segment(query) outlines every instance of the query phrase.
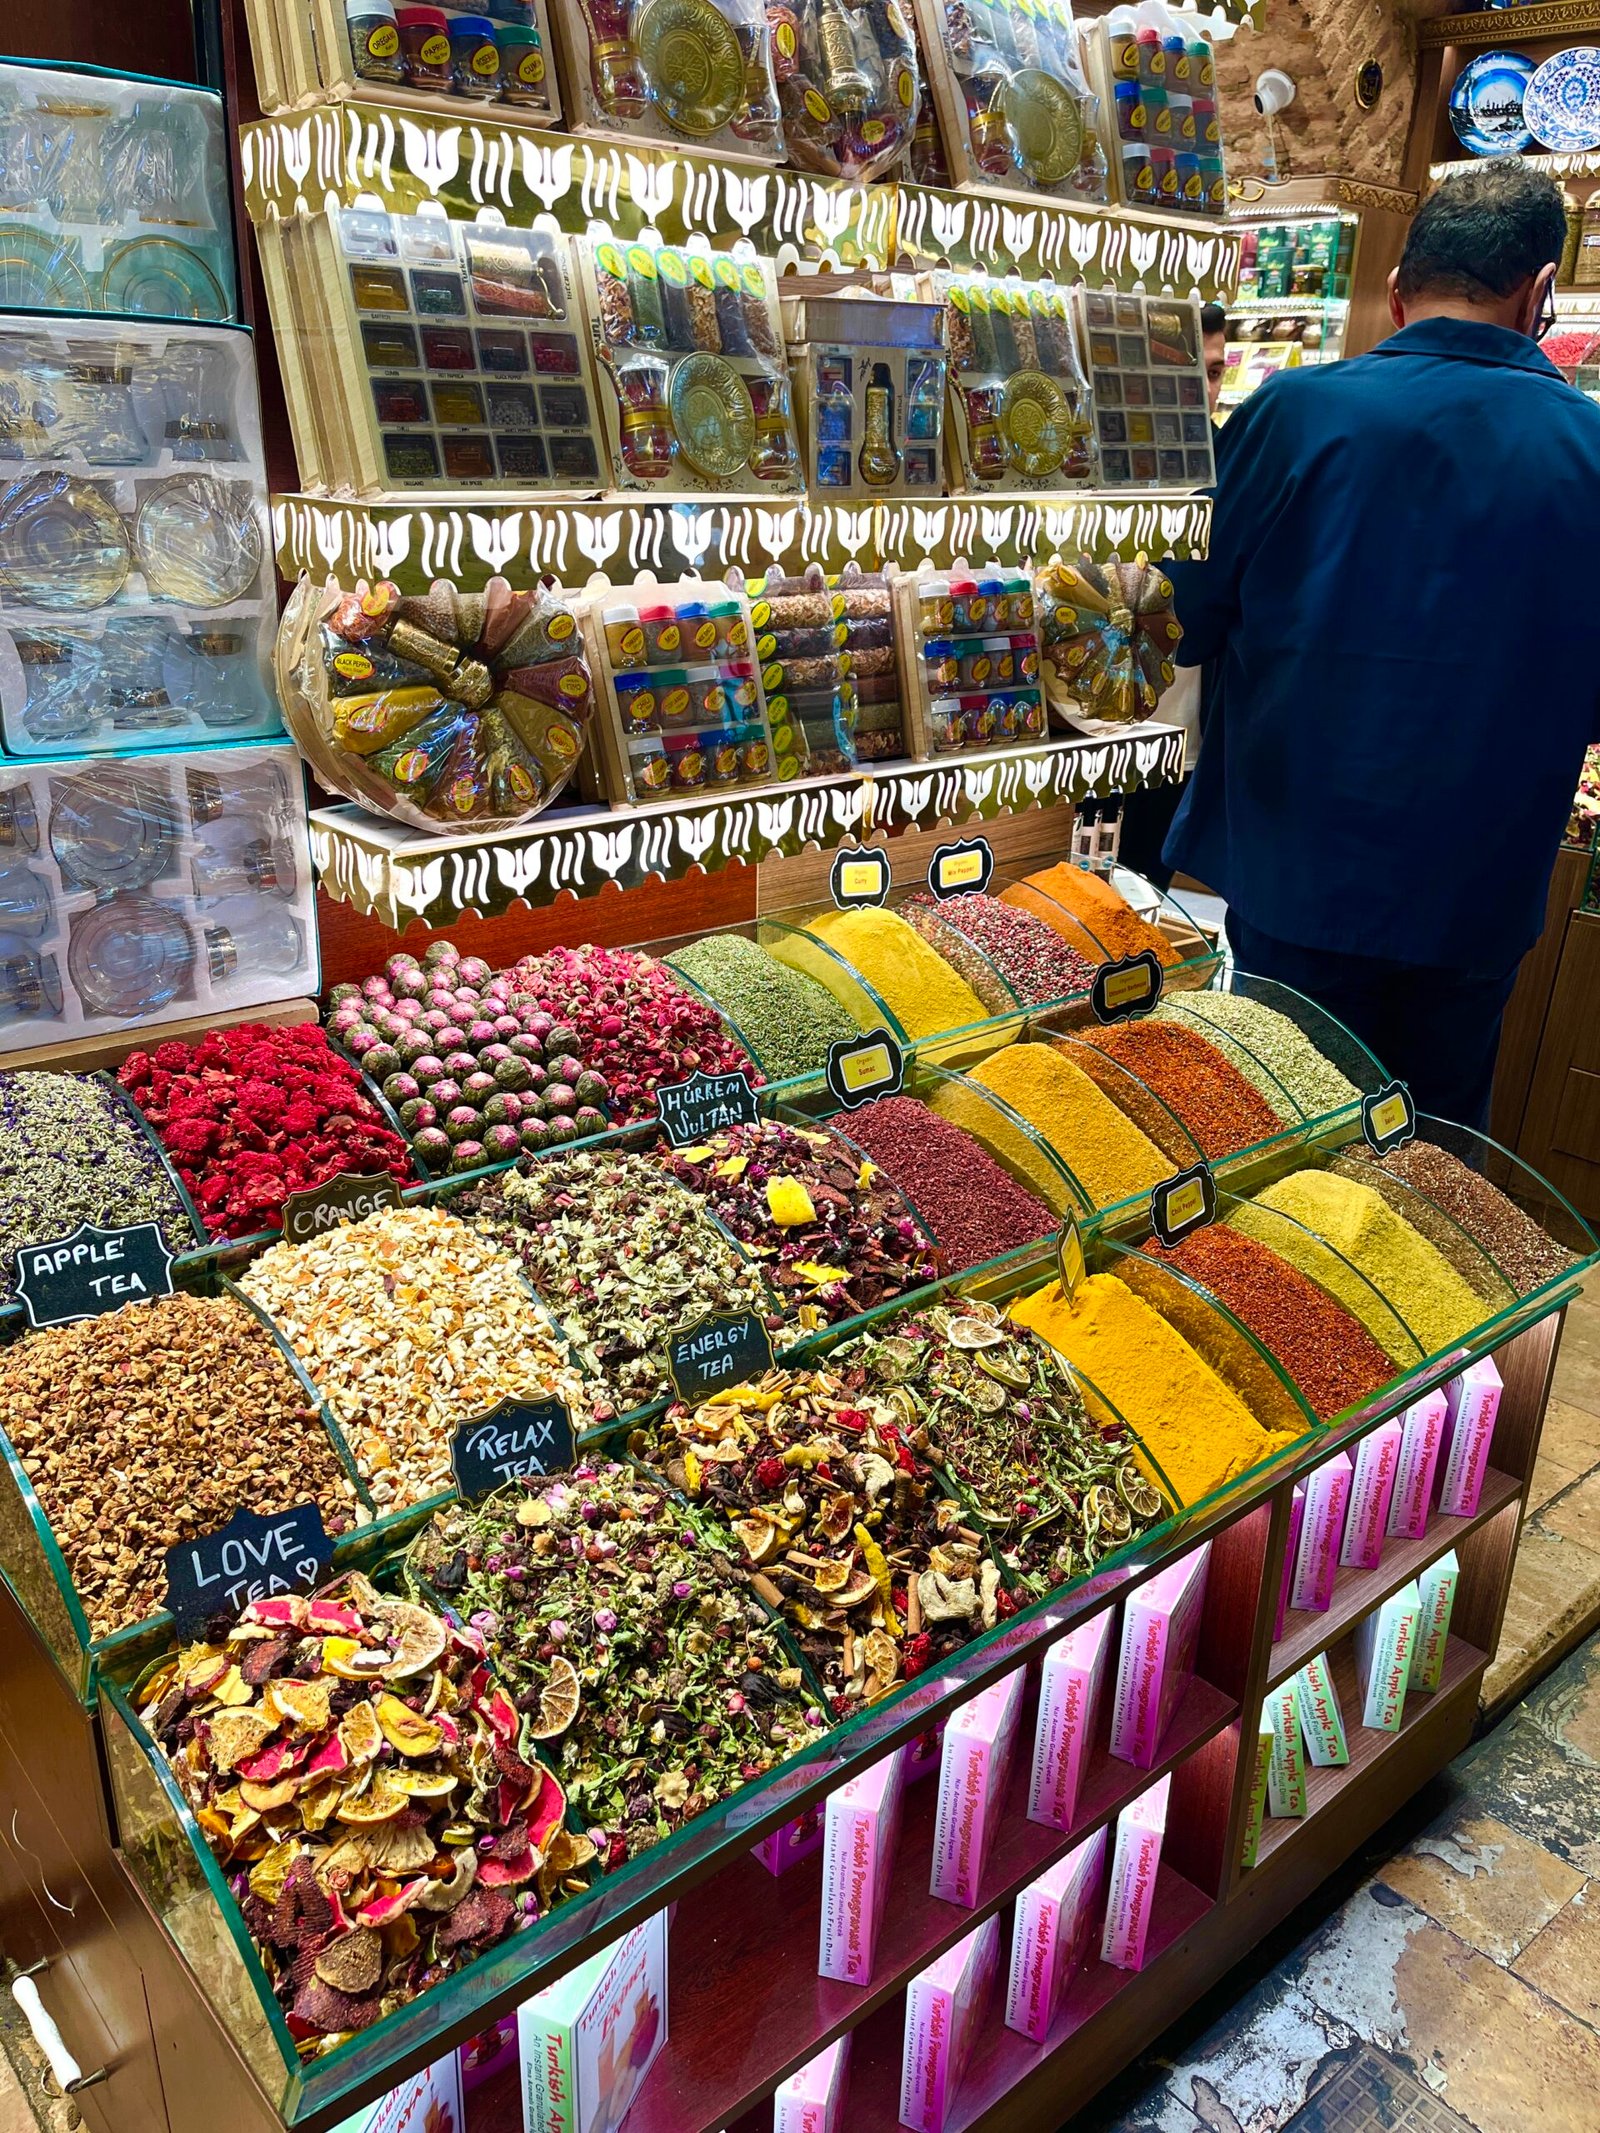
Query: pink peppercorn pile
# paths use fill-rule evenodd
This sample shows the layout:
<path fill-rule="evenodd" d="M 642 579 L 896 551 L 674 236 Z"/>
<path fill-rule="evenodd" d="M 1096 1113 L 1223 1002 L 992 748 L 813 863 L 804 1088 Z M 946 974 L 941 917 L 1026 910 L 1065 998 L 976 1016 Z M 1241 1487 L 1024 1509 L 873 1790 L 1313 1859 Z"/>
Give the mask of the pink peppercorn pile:
<path fill-rule="evenodd" d="M 1030 1007 L 1088 992 L 1093 982 L 1094 966 L 1037 915 L 985 894 L 971 894 L 939 902 L 925 891 L 907 900 L 908 907 L 929 909 L 990 959 L 1022 1005 Z"/>
<path fill-rule="evenodd" d="M 856 1142 L 910 1200 L 934 1236 L 945 1271 L 960 1271 L 1049 1234 L 1058 1224 L 1048 1207 L 1014 1180 L 971 1135 L 908 1097 L 881 1098 L 853 1112 L 840 1113 L 827 1123 Z"/>
<path fill-rule="evenodd" d="M 706 1002 L 678 983 L 662 963 L 637 951 L 587 945 L 559 947 L 521 960 L 511 972 L 518 990 L 536 996 L 541 1009 L 578 1031 L 580 1058 L 606 1078 L 613 1124 L 631 1123 L 656 1116 L 655 1089 L 697 1073 L 747 1072 L 753 1085 L 760 1086 L 765 1077 Z"/>

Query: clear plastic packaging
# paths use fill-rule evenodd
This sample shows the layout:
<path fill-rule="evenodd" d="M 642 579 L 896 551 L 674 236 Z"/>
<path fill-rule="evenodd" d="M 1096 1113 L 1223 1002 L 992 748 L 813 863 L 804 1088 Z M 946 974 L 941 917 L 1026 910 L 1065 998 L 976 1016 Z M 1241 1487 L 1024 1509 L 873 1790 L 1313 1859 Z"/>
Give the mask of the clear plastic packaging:
<path fill-rule="evenodd" d="M 1012 746 L 1043 739 L 1047 732 L 1032 584 L 1029 574 L 991 562 L 979 567 L 920 573 L 894 581 L 899 626 L 905 634 L 905 672 L 918 697 L 911 707 L 911 728 L 919 756 L 934 756 L 972 749 Z"/>
<path fill-rule="evenodd" d="M 473 831 L 514 826 L 534 818 L 567 783 L 583 750 L 593 703 L 590 669 L 575 614 L 556 591 L 544 585 L 514 592 L 505 579 L 493 576 L 483 592 L 471 593 L 438 579 L 423 596 L 406 596 L 389 580 L 348 590 L 302 579 L 285 610 L 277 649 L 280 691 L 291 733 L 320 779 L 362 806 L 419 829 Z"/>
<path fill-rule="evenodd" d="M 1088 382 L 1080 355 L 1068 291 L 1051 282 L 938 272 L 929 277 L 931 291 L 945 307 L 945 329 L 949 350 L 952 486 L 969 491 L 1072 487 L 1092 483 L 1096 476 L 1096 454 Z"/>
<path fill-rule="evenodd" d="M 1192 489 L 1214 481 L 1213 433 L 1208 409 L 1197 298 L 1157 297 L 1078 288 L 1075 299 L 1090 370 L 1102 483 L 1105 487 L 1156 486 Z"/>
<path fill-rule="evenodd" d="M 1097 564 L 1087 556 L 1072 564 L 1055 560 L 1036 573 L 1035 588 L 1050 710 L 1063 723 L 1087 732 L 1154 717 L 1163 695 L 1175 678 L 1174 658 L 1183 633 L 1172 606 L 1174 588 L 1157 564 Z"/>
<path fill-rule="evenodd" d="M 767 0 L 766 13 L 789 162 L 803 168 L 861 183 L 889 173 L 907 148 L 920 118 L 922 90 L 915 40 L 900 0 L 867 0 L 865 5 L 848 5 L 845 0 Z"/>
<path fill-rule="evenodd" d="M 919 31 L 942 126 L 952 182 L 957 186 L 984 185 L 1098 202 L 1108 198 L 1106 157 L 1098 135 L 1098 101 L 1085 76 L 1069 0 L 917 0 Z"/>
<path fill-rule="evenodd" d="M 286 744 L 236 744 L 122 762 L 92 759 L 0 768 L 0 1046 L 15 1047 L 179 1016 L 221 1012 L 317 990 L 318 964 L 300 763 Z"/>
<path fill-rule="evenodd" d="M 940 494 L 946 356 L 941 313 L 934 303 L 882 299 L 872 294 L 785 297 L 784 316 L 789 365 L 800 403 L 808 488 L 820 500 L 904 495 L 930 497 Z"/>
<path fill-rule="evenodd" d="M 868 736 L 872 760 L 905 753 L 892 593 L 883 572 L 864 572 L 854 561 L 831 580 L 816 563 L 797 578 L 771 573 L 749 585 L 757 656 L 764 675 L 775 668 L 775 686 L 768 687 L 768 710 L 775 723 L 786 713 L 804 730 L 812 773 L 851 770 L 867 753 L 861 738 Z"/>
<path fill-rule="evenodd" d="M 1140 0 L 1139 6 L 1119 6 L 1085 32 L 1090 74 L 1098 91 L 1117 195 L 1125 205 L 1221 217 L 1226 211 L 1226 182 L 1213 49 L 1208 33 L 1192 12 L 1179 16 L 1156 0 Z"/>
<path fill-rule="evenodd" d="M 230 194 L 222 100 L 214 91 L 146 78 L 124 78 L 93 68 L 61 68 L 8 59 L 0 64 L 0 308 L 33 311 L 102 311 L 176 320 L 219 321 L 237 317 L 237 288 L 229 208 Z"/>
<path fill-rule="evenodd" d="M 778 162 L 784 148 L 771 28 L 761 0 L 558 0 L 557 46 L 562 60 L 564 102 L 573 131 L 664 141 L 691 148 L 710 147 L 755 160 Z"/>

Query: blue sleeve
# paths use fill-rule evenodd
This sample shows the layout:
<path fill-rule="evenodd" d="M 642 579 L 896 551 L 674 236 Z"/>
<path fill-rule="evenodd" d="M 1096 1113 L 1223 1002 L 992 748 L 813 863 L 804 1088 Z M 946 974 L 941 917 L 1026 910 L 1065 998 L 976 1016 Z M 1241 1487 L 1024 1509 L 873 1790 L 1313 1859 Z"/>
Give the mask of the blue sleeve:
<path fill-rule="evenodd" d="M 1216 444 L 1216 478 L 1209 549 L 1204 561 L 1167 560 L 1166 569 L 1175 587 L 1175 611 L 1184 631 L 1176 662 L 1184 667 L 1206 664 L 1219 658 L 1238 619 L 1240 582 L 1252 556 L 1263 500 L 1263 460 L 1271 454 L 1271 383 L 1255 391 L 1223 426 Z"/>

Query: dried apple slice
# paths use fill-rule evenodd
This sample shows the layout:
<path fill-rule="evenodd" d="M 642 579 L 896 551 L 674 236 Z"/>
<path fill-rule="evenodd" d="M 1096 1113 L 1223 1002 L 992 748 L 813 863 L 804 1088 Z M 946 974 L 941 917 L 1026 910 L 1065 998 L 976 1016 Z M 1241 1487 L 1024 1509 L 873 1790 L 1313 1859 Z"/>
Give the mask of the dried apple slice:
<path fill-rule="evenodd" d="M 399 1698 L 386 1692 L 377 1699 L 375 1709 L 376 1721 L 386 1741 L 404 1756 L 419 1756 L 438 1752 L 444 1737 L 435 1724 L 414 1711 Z"/>

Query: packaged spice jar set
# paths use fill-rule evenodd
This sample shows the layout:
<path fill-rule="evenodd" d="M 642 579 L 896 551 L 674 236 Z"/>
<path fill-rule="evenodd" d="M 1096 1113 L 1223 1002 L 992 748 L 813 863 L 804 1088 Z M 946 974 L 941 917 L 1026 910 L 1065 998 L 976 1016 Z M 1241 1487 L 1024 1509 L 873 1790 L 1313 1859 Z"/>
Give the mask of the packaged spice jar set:
<path fill-rule="evenodd" d="M 221 97 L 209 90 L 142 77 L 121 80 L 98 69 L 49 68 L 0 61 L 0 170 L 5 172 L 5 216 L 0 231 L 0 305 L 18 310 L 100 311 L 174 320 L 221 321 L 237 316 L 226 135 Z"/>
<path fill-rule="evenodd" d="M 163 1015 L 228 1010 L 316 989 L 318 964 L 299 759 L 286 742 L 278 746 L 241 744 L 122 762 L 104 760 L 0 771 L 0 1035 L 13 1047 L 117 1028 Z"/>
<path fill-rule="evenodd" d="M 589 631 L 620 741 L 619 780 L 629 800 L 659 799 L 677 793 L 793 779 L 805 768 L 803 733 L 785 719 L 781 751 L 755 656 L 749 604 L 740 588 L 693 579 L 662 587 L 645 578 L 622 590 L 593 594 L 588 607 Z"/>
<path fill-rule="evenodd" d="M 954 185 L 994 186 L 1094 201 L 1107 199 L 1107 163 L 1097 130 L 1097 101 L 1085 78 L 1069 0 L 916 0 L 919 34 L 931 89 L 939 112 L 947 162 Z"/>
<path fill-rule="evenodd" d="M 1055 559 L 1037 573 L 1035 583 L 1049 709 L 1069 724 L 1092 729 L 1097 722 L 1126 723 L 1151 717 L 1176 675 L 1175 656 L 1183 631 L 1173 611 L 1173 583 L 1157 565 L 1136 562 L 1099 565 L 1085 557 L 1073 565 Z"/>
<path fill-rule="evenodd" d="M 926 568 L 893 579 L 903 675 L 915 753 L 925 755 L 1039 740 L 1047 731 L 1031 574 L 993 564 L 941 573 Z"/>
<path fill-rule="evenodd" d="M 1101 482 L 1106 486 L 1165 484 L 1203 487 L 1214 479 L 1213 437 L 1206 399 L 1198 300 L 1077 289 L 1074 294 L 1091 375 Z"/>
<path fill-rule="evenodd" d="M 624 490 L 792 493 L 803 485 L 782 342 L 776 283 L 771 263 L 750 254 L 715 254 L 649 243 L 591 239 L 582 241 L 584 283 L 597 365 L 612 389 L 601 393 L 614 484 Z M 649 0 L 652 6 L 674 6 L 678 0 Z"/>
<path fill-rule="evenodd" d="M 433 104 L 453 100 L 494 107 L 495 118 L 514 114 L 540 126 L 556 123 L 562 113 L 544 0 L 491 0 L 471 10 L 407 4 L 393 0 L 315 0 L 328 16 L 326 42 L 333 57 L 333 79 L 405 90 Z M 343 12 L 343 38 L 336 40 L 332 22 Z"/>
<path fill-rule="evenodd" d="M 514 230 L 493 219 L 454 223 L 435 211 L 406 217 L 370 207 L 305 218 L 279 236 L 300 292 L 307 371 L 299 380 L 286 368 L 303 479 L 324 488 L 387 489 L 472 486 L 592 493 L 603 481 L 602 458 L 566 239 L 543 228 Z M 309 470 L 301 435 L 314 440 Z"/>
<path fill-rule="evenodd" d="M 1215 57 L 1210 37 L 1190 14 L 1180 18 L 1156 0 L 1142 0 L 1137 7 L 1121 6 L 1085 31 L 1089 68 L 1115 137 L 1112 157 L 1120 199 L 1126 205 L 1222 216 L 1226 206 L 1226 187 L 1215 78 Z"/>
<path fill-rule="evenodd" d="M 280 731 L 266 672 L 276 609 L 263 578 L 265 491 L 252 347 L 244 329 L 60 320 L 41 315 L 0 320 L 0 723 L 6 752 L 30 756 L 106 751 Z"/>
<path fill-rule="evenodd" d="M 972 491 L 1037 488 L 1061 489 L 1094 481 L 1097 467 L 1088 383 L 1080 356 L 1068 292 L 1049 282 L 937 273 L 930 277 L 930 288 L 943 305 L 950 363 L 950 465 L 952 489 Z"/>
<path fill-rule="evenodd" d="M 760 0 L 557 0 L 557 40 L 569 123 L 576 132 L 665 141 L 692 148 L 709 147 L 751 160 L 776 163 L 784 150 L 771 29 Z"/>
<path fill-rule="evenodd" d="M 940 494 L 946 356 L 941 315 L 938 305 L 849 294 L 785 296 L 784 326 L 805 444 L 806 486 L 818 498 Z"/>
<path fill-rule="evenodd" d="M 812 773 L 851 768 L 858 760 L 882 760 L 905 752 L 892 594 L 884 573 L 865 573 L 854 563 L 830 582 L 817 564 L 795 579 L 771 573 L 750 585 L 757 657 L 768 686 L 768 711 L 776 727 L 782 717 L 794 722 L 802 732 Z"/>
<path fill-rule="evenodd" d="M 536 816 L 569 781 L 584 747 L 593 705 L 590 669 L 574 609 L 545 585 L 514 592 L 504 578 L 492 577 L 483 592 L 461 592 L 450 580 L 437 580 L 424 595 L 406 596 L 389 580 L 350 589 L 301 579 L 285 610 L 278 647 L 280 694 L 291 733 L 321 780 L 367 808 L 420 829 L 508 827 Z"/>
<path fill-rule="evenodd" d="M 770 0 L 766 8 L 788 160 L 800 167 L 861 182 L 890 173 L 905 149 L 918 120 L 921 95 L 915 40 L 899 0 L 874 0 L 870 5 L 851 5 L 845 0 Z"/>

